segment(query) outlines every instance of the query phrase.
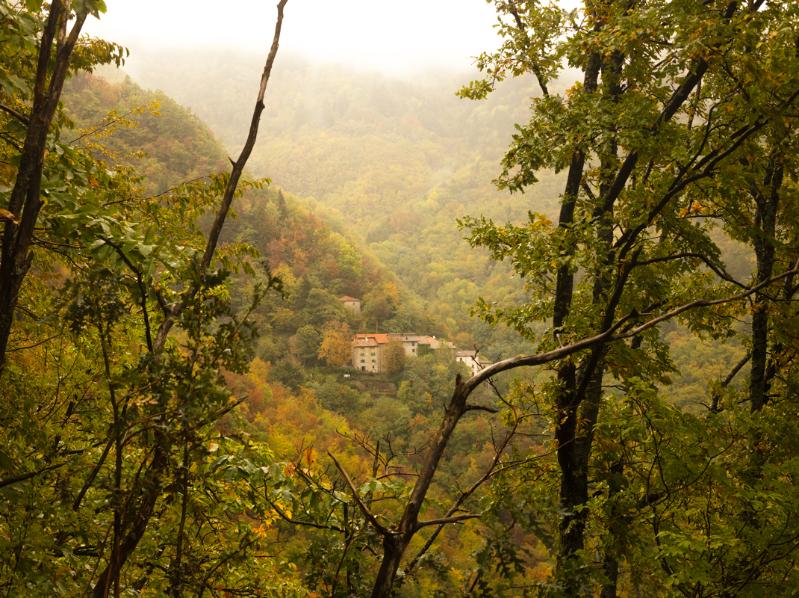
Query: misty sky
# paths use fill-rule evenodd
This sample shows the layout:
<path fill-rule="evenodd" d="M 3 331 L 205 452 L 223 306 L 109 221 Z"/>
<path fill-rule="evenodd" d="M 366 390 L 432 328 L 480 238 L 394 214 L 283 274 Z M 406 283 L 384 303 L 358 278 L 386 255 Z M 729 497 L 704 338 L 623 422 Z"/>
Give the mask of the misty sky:
<path fill-rule="evenodd" d="M 481 51 L 495 47 L 497 43 L 493 27 L 495 13 L 485 0 L 288 0 L 280 48 L 301 54 L 315 61 L 333 62 L 393 73 L 405 73 L 424 68 L 446 68 L 466 70 Z M 136 49 L 148 49 L 197 46 L 232 47 L 253 51 L 266 51 L 273 33 L 276 0 L 107 0 L 108 11 L 99 22 L 94 20 L 86 25 L 89 32 L 123 44 L 131 49 L 134 62 Z"/>

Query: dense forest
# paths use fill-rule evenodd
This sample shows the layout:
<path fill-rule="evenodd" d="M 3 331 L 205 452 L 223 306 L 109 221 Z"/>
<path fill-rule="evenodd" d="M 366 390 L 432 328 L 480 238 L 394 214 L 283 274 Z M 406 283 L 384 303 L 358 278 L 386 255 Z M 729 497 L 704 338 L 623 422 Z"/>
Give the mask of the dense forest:
<path fill-rule="evenodd" d="M 684 596 L 688 597 L 794 595 L 799 584 L 799 370 L 799 96 L 799 5 L 789 0 L 586 2 L 574 10 L 535 0 L 491 0 L 501 45 L 477 57 L 475 71 L 400 78 L 312 63 L 278 50 L 283 28 L 292 26 L 291 1 L 280 0 L 261 56 L 202 49 L 139 53 L 83 33 L 85 21 L 107 12 L 102 0 L 0 1 L 0 594 L 7 596 Z"/>

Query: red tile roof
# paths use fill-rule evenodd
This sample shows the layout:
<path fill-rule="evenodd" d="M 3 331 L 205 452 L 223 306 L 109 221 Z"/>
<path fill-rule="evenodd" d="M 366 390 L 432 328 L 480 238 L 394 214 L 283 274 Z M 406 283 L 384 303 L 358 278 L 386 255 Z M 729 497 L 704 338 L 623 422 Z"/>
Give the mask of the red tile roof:
<path fill-rule="evenodd" d="M 371 346 L 371 344 L 388 344 L 390 341 L 389 335 L 384 333 L 374 333 L 370 334 L 356 334 L 353 341 L 356 346 Z M 371 343 L 369 344 L 361 345 L 360 343 Z"/>

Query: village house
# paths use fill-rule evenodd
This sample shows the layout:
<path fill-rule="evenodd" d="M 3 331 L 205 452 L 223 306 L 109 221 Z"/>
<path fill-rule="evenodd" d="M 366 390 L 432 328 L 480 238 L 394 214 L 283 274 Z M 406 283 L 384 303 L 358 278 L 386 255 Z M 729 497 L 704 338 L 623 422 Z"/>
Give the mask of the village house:
<path fill-rule="evenodd" d="M 384 359 L 383 355 L 385 346 L 390 342 L 388 334 L 381 334 L 356 334 L 352 342 L 352 364 L 354 369 L 364 372 L 379 373 L 385 369 L 383 365 Z"/>
<path fill-rule="evenodd" d="M 360 333 L 355 335 L 352 341 L 352 364 L 353 368 L 362 372 L 379 373 L 386 371 L 385 349 L 391 343 L 398 343 L 402 345 L 406 357 L 416 357 L 432 350 L 448 349 L 455 350 L 455 345 L 451 342 L 440 339 L 434 336 L 405 333 Z M 474 359 L 470 359 L 468 355 L 477 356 L 474 351 L 459 351 L 455 353 L 456 359 L 468 366 L 473 373 L 482 369 Z M 456 357 L 461 354 L 461 358 Z"/>
<path fill-rule="evenodd" d="M 413 357 L 424 354 L 425 350 L 437 350 L 443 348 L 447 348 L 454 349 L 454 345 L 449 342 L 441 340 L 434 336 L 412 334 L 406 333 L 389 333 L 389 337 L 390 341 L 401 343 L 405 351 L 406 356 Z"/>

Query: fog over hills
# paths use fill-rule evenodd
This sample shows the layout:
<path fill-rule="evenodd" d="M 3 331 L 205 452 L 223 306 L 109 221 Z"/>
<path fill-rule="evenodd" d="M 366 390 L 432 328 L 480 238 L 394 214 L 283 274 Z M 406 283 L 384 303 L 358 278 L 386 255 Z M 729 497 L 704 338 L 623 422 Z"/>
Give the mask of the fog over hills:
<path fill-rule="evenodd" d="M 522 78 L 503 83 L 486 102 L 474 102 L 456 97 L 456 91 L 476 73 L 438 71 L 402 78 L 328 65 L 316 65 L 286 53 L 278 61 L 269 87 L 261 135 L 249 164 L 252 174 L 271 178 L 279 187 L 319 202 L 377 254 L 409 286 L 434 304 L 433 313 L 454 331 L 469 331 L 470 340 L 497 345 L 496 330 L 486 328 L 467 316 L 478 296 L 504 300 L 517 295 L 521 287 L 483 254 L 470 248 L 455 220 L 463 215 L 483 215 L 502 221 L 526 220 L 529 210 L 553 214 L 561 190 L 560 177 L 549 173 L 530 193 L 513 195 L 496 189 L 492 182 L 500 170 L 500 161 L 514 131 L 514 124 L 525 120 L 531 96 L 539 92 L 532 78 Z M 168 61 L 161 54 L 138 52 L 128 72 L 142 86 L 160 89 L 189 108 L 208 124 L 232 155 L 236 153 L 249 124 L 254 82 L 260 76 L 261 58 L 258 54 L 189 50 L 172 52 Z"/>

